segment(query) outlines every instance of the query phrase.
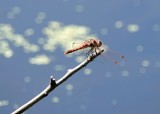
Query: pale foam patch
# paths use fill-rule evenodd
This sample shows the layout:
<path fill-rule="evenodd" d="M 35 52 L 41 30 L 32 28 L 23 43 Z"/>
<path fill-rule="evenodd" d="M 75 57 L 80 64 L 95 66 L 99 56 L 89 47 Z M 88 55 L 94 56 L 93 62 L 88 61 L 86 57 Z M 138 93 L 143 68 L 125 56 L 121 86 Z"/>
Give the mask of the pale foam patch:
<path fill-rule="evenodd" d="M 72 49 L 72 46 L 73 42 L 78 41 L 78 42 L 82 41 L 81 42 L 89 38 L 90 37 L 89 35 L 90 29 L 88 27 L 75 25 L 70 25 L 64 26 L 62 23 L 54 21 L 50 21 L 52 22 L 49 22 L 48 26 L 43 29 L 43 34 L 44 34 L 48 37 L 44 40 L 46 41 L 44 45 L 43 44 L 43 49 L 47 51 L 55 51 L 55 50 L 57 47 L 58 46 L 62 47 L 63 50 Z"/>
<path fill-rule="evenodd" d="M 29 63 L 31 64 L 42 65 L 46 65 L 50 63 L 51 63 L 52 60 L 53 59 L 48 56 L 44 54 L 40 55 L 38 55 L 29 59 Z"/>

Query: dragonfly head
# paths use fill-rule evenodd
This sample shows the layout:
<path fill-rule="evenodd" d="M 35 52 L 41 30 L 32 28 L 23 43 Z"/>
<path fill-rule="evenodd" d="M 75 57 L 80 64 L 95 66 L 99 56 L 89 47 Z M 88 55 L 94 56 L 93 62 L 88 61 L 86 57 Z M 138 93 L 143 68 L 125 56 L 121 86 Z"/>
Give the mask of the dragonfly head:
<path fill-rule="evenodd" d="M 97 40 L 97 45 L 99 48 L 102 44 L 103 43 L 99 40 Z"/>

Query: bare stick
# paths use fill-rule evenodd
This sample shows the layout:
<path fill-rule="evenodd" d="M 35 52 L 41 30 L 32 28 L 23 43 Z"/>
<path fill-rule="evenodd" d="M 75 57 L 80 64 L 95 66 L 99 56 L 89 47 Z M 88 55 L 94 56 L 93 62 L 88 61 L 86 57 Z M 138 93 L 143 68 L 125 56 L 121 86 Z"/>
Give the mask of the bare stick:
<path fill-rule="evenodd" d="M 74 68 L 73 69 L 69 69 L 67 73 L 58 80 L 56 81 L 53 77 L 52 75 L 50 81 L 50 82 L 48 86 L 40 93 L 32 99 L 25 104 L 23 105 L 13 112 L 10 114 L 20 114 L 22 113 L 31 107 L 45 97 L 53 90 L 58 86 L 68 79 L 70 77 L 75 73 L 84 67 L 90 62 L 92 61 L 104 51 L 105 50 L 98 50 L 98 52 L 92 54 L 94 55 L 90 56 L 80 64 Z"/>

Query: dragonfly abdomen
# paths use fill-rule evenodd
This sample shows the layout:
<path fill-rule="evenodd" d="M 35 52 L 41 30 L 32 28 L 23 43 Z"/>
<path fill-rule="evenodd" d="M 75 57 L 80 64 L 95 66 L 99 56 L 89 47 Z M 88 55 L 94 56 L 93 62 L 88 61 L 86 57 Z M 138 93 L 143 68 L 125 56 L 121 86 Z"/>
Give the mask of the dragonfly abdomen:
<path fill-rule="evenodd" d="M 64 52 L 64 54 L 68 54 L 81 49 L 87 48 L 89 46 L 83 45 L 82 46 L 68 50 Z"/>

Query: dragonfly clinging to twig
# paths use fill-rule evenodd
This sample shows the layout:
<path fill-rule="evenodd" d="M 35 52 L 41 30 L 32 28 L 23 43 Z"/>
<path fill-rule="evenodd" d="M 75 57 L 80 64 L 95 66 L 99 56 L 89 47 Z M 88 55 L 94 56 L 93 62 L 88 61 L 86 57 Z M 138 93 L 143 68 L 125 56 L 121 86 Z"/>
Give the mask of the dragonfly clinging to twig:
<path fill-rule="evenodd" d="M 102 42 L 100 40 L 96 39 L 88 39 L 90 40 L 85 40 L 84 42 L 80 44 L 81 45 L 77 47 L 66 51 L 65 50 L 64 54 L 68 54 L 73 52 L 79 50 L 86 48 L 90 48 L 89 52 L 87 53 L 89 53 L 94 50 L 96 53 L 97 48 L 98 50 L 99 48 L 102 44 Z"/>
<path fill-rule="evenodd" d="M 85 54 L 89 55 L 91 51 L 92 52 L 94 53 L 95 52 L 96 54 L 97 50 L 103 49 L 105 49 L 100 47 L 102 47 L 102 43 L 99 39 L 93 38 L 91 39 L 86 40 L 79 45 L 79 46 L 72 49 L 70 49 L 64 52 L 64 54 L 68 54 L 73 52 L 87 48 L 90 48 L 90 50 Z M 115 63 L 118 64 L 118 62 L 111 57 L 107 55 L 105 55 L 105 56 Z M 120 58 L 125 59 L 123 55 L 118 54 L 120 57 Z M 118 53 L 116 53 L 113 51 L 109 49 L 106 50 L 108 50 L 116 54 Z"/>

